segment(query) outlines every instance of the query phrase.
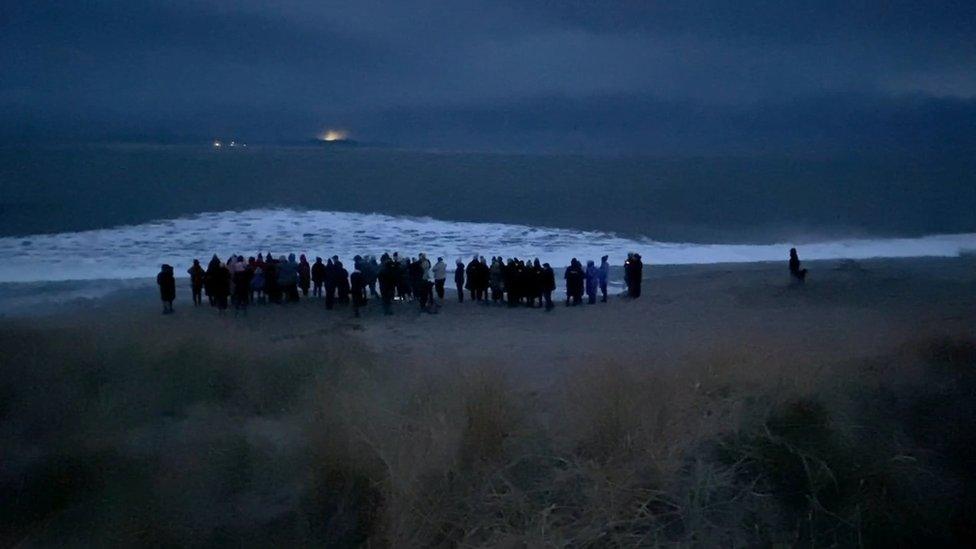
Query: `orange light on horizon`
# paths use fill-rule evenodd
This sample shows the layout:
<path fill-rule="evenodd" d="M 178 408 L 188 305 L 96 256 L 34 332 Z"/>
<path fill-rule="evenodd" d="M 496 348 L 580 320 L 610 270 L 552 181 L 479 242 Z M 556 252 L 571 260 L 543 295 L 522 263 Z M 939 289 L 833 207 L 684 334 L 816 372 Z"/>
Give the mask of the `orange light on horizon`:
<path fill-rule="evenodd" d="M 348 137 L 348 132 L 341 130 L 327 130 L 320 138 L 323 140 L 328 142 L 344 140 Z"/>

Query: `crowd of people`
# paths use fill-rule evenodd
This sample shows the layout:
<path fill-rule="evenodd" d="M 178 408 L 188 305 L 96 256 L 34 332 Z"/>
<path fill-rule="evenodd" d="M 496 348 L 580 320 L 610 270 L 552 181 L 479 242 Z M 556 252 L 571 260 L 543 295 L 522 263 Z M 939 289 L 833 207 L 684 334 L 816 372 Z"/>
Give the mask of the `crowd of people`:
<path fill-rule="evenodd" d="M 325 260 L 318 256 L 311 264 L 304 254 L 274 257 L 270 252 L 245 259 L 242 255 L 232 255 L 225 263 L 214 253 L 205 270 L 196 258 L 188 272 L 194 306 L 203 305 L 203 296 L 222 314 L 231 307 L 238 313 L 245 313 L 249 305 L 256 303 L 294 303 L 311 293 L 313 298 L 323 298 L 326 310 L 350 303 L 356 317 L 371 298 L 379 298 L 385 314 L 392 314 L 394 301 L 416 301 L 423 312 L 435 313 L 445 297 L 448 267 L 441 256 L 433 263 L 421 252 L 416 258 L 384 253 L 378 260 L 373 256 L 354 256 L 351 274 L 337 255 Z M 556 290 L 556 275 L 549 263 L 492 256 L 490 262 L 483 256 L 475 255 L 466 265 L 460 258 L 456 262 L 453 274 L 458 302 L 464 302 L 466 296 L 474 302 L 553 309 L 553 294 Z M 588 303 L 608 302 L 609 258 L 605 255 L 598 266 L 591 260 L 585 265 L 574 257 L 563 273 L 567 306 L 581 305 L 585 294 Z M 623 265 L 626 296 L 640 298 L 643 275 L 643 263 L 640 254 L 630 253 Z M 164 263 L 157 278 L 165 314 L 172 313 L 177 290 L 173 267 Z M 802 268 L 796 251 L 793 247 L 790 251 L 789 270 L 794 282 L 803 283 L 808 271 Z"/>
<path fill-rule="evenodd" d="M 338 304 L 351 304 L 354 314 L 372 298 L 379 298 L 385 314 L 392 314 L 394 301 L 416 301 L 423 312 L 436 313 L 445 295 L 449 268 L 441 256 L 432 263 L 424 253 L 411 257 L 385 253 L 378 259 L 374 256 L 354 256 L 350 273 L 337 255 L 325 260 L 318 256 L 312 264 L 304 254 L 274 257 L 270 252 L 246 258 L 235 254 L 223 262 L 215 253 L 205 269 L 197 258 L 187 270 L 194 306 L 204 304 L 203 297 L 222 314 L 232 307 L 236 313 L 245 313 L 249 305 L 257 303 L 294 303 L 305 297 L 323 298 L 326 309 L 332 309 Z M 553 309 L 553 294 L 556 290 L 556 275 L 549 263 L 493 256 L 490 261 L 476 255 L 466 265 L 460 258 L 456 262 L 453 274 L 458 303 L 466 298 L 474 302 Z M 585 267 L 575 257 L 564 273 L 567 306 L 581 305 L 584 294 L 589 304 L 608 301 L 609 256 L 602 256 L 599 266 L 590 260 Z M 174 268 L 164 264 L 157 278 L 165 314 L 172 313 L 176 292 Z M 643 266 L 639 254 L 631 253 L 624 265 L 627 295 L 639 298 Z"/>

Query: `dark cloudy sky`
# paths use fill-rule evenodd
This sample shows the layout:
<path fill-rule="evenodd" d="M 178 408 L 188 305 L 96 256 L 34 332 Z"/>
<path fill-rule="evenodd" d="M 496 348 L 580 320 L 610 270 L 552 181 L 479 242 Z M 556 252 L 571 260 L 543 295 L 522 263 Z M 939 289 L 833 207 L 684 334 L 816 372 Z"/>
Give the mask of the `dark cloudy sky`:
<path fill-rule="evenodd" d="M 0 133 L 2 139 L 183 140 L 238 137 L 253 140 L 303 140 L 329 127 L 348 128 L 357 139 L 423 147 L 498 150 L 592 150 L 661 153 L 882 150 L 974 150 L 976 119 L 976 2 L 738 1 L 475 0 L 429 1 L 265 1 L 253 0 L 83 1 L 6 0 L 0 7 Z"/>

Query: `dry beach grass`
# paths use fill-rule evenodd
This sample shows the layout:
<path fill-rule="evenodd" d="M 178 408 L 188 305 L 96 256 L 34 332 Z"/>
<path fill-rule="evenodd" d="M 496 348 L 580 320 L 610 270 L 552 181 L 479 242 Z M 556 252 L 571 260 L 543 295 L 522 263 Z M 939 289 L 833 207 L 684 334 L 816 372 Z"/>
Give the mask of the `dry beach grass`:
<path fill-rule="evenodd" d="M 818 282 L 830 288 L 829 300 L 821 300 L 815 285 L 799 298 L 775 286 L 775 272 L 766 268 L 685 271 L 653 281 L 645 303 L 612 303 L 602 309 L 551 312 L 448 306 L 438 315 L 330 319 L 312 323 L 322 311 L 308 304 L 287 312 L 255 309 L 248 319 L 216 319 L 205 309 L 161 319 L 130 298 L 96 311 L 42 318 L 5 320 L 0 328 L 0 448 L 0 545 L 166 545 L 577 546 L 810 544 L 815 545 L 902 545 L 963 543 L 973 536 L 976 472 L 969 449 L 976 440 L 976 338 L 973 327 L 973 275 L 967 262 L 948 274 L 942 262 L 868 265 L 874 277 L 862 282 L 825 267 Z M 596 323 L 616 317 L 626 338 L 639 340 L 630 348 L 596 347 Z M 808 323 L 836 325 L 785 339 L 801 312 Z M 680 339 L 687 314 L 699 318 L 695 337 Z M 546 342 L 529 343 L 526 326 Z M 587 350 L 565 353 L 569 341 Z M 482 336 L 459 337 L 481 327 Z"/>

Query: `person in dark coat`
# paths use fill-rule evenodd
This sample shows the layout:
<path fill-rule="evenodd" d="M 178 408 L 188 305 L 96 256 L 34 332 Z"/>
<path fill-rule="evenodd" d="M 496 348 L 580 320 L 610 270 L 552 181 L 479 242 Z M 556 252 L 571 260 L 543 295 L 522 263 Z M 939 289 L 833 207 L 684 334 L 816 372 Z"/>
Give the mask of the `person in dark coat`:
<path fill-rule="evenodd" d="M 555 274 L 549 263 L 545 263 L 542 265 L 541 276 L 541 282 L 540 286 L 542 291 L 542 295 L 545 301 L 545 306 L 547 311 L 553 310 L 552 293 L 556 290 Z"/>
<path fill-rule="evenodd" d="M 214 254 L 207 267 L 204 280 L 204 290 L 212 307 L 216 305 L 216 291 L 212 285 L 218 276 L 218 272 L 221 263 L 217 255 Z"/>
<path fill-rule="evenodd" d="M 637 298 L 641 296 L 642 274 L 643 265 L 640 254 L 634 253 L 632 258 L 631 269 L 631 278 L 628 284 L 628 290 L 630 297 Z"/>
<path fill-rule="evenodd" d="M 476 301 L 480 300 L 479 289 L 478 290 L 480 264 L 477 256 L 475 256 L 468 264 L 466 268 L 467 281 L 465 287 L 465 288 L 469 290 L 471 300 Z"/>
<path fill-rule="evenodd" d="M 595 304 L 596 302 L 597 289 L 599 281 L 599 272 L 593 261 L 589 259 L 585 272 L 585 290 L 589 304 Z"/>
<path fill-rule="evenodd" d="M 274 303 L 281 303 L 282 290 L 278 283 L 278 272 L 279 262 L 272 257 L 270 251 L 265 258 L 264 278 L 265 284 L 264 290 L 269 302 Z"/>
<path fill-rule="evenodd" d="M 566 269 L 564 277 L 566 281 L 567 303 L 567 307 L 571 304 L 575 306 L 581 303 L 584 290 L 584 284 L 585 274 L 579 261 L 575 258 L 572 258 L 570 266 Z"/>
<path fill-rule="evenodd" d="M 377 278 L 380 290 L 380 295 L 383 305 L 384 315 L 392 315 L 392 305 L 396 292 L 398 274 L 397 273 L 396 262 L 385 253 L 381 258 L 381 263 L 378 271 Z"/>
<path fill-rule="evenodd" d="M 377 297 L 377 293 L 376 286 L 378 277 L 379 265 L 375 257 L 371 255 L 368 258 L 366 262 L 366 269 L 364 272 L 365 280 L 370 292 L 371 297 Z"/>
<path fill-rule="evenodd" d="M 313 286 L 313 296 L 321 297 L 322 293 L 322 288 L 325 278 L 326 273 L 325 270 L 325 266 L 322 261 L 322 257 L 316 257 L 315 262 L 310 269 Z"/>
<path fill-rule="evenodd" d="M 307 297 L 310 286 L 311 276 L 311 267 L 305 255 L 301 253 L 298 268 L 299 287 L 301 290 L 303 296 Z"/>
<path fill-rule="evenodd" d="M 791 248 L 789 254 L 790 255 L 789 262 L 789 269 L 791 276 L 796 282 L 803 283 L 807 274 L 807 269 L 801 269 L 801 263 L 799 259 L 795 248 Z"/>
<path fill-rule="evenodd" d="M 160 296 L 163 303 L 163 314 L 171 314 L 174 312 L 173 305 L 176 295 L 176 287 L 175 278 L 173 272 L 173 267 L 167 264 L 162 264 L 160 273 L 157 276 L 157 281 L 160 291 Z"/>
<path fill-rule="evenodd" d="M 254 271 L 253 267 L 245 264 L 242 256 L 238 256 L 238 266 L 232 271 L 233 291 L 233 301 L 235 308 L 235 315 L 241 312 L 245 315 L 250 301 L 251 280 L 254 275 Z"/>
<path fill-rule="evenodd" d="M 216 296 L 216 307 L 218 308 L 219 314 L 223 315 L 228 307 L 228 298 L 231 288 L 231 274 L 229 268 L 221 262 L 216 270 L 214 282 L 214 289 Z"/>
<path fill-rule="evenodd" d="M 458 302 L 462 303 L 464 299 L 465 279 L 465 267 L 461 259 L 456 260 L 456 266 L 454 274 L 454 278 L 458 297 Z"/>
<path fill-rule="evenodd" d="M 601 257 L 601 263 L 598 269 L 598 274 L 599 288 L 602 295 L 602 302 L 607 302 L 608 298 L 608 281 L 610 268 L 607 254 Z"/>
<path fill-rule="evenodd" d="M 325 275 L 324 279 L 325 301 L 326 310 L 331 310 L 335 303 L 337 280 L 336 266 L 331 258 L 329 258 L 324 268 Z"/>
<path fill-rule="evenodd" d="M 192 297 L 194 305 L 195 306 L 202 304 L 202 291 L 205 281 L 206 273 L 200 264 L 198 259 L 194 259 L 193 264 L 187 271 L 190 278 Z"/>
<path fill-rule="evenodd" d="M 366 292 L 366 280 L 362 271 L 356 268 L 350 276 L 351 298 L 355 318 L 360 316 L 359 309 L 367 304 Z"/>
<path fill-rule="evenodd" d="M 350 294 L 349 272 L 345 269 L 343 265 L 336 255 L 334 259 L 336 281 L 337 301 L 340 303 L 348 303 Z"/>

